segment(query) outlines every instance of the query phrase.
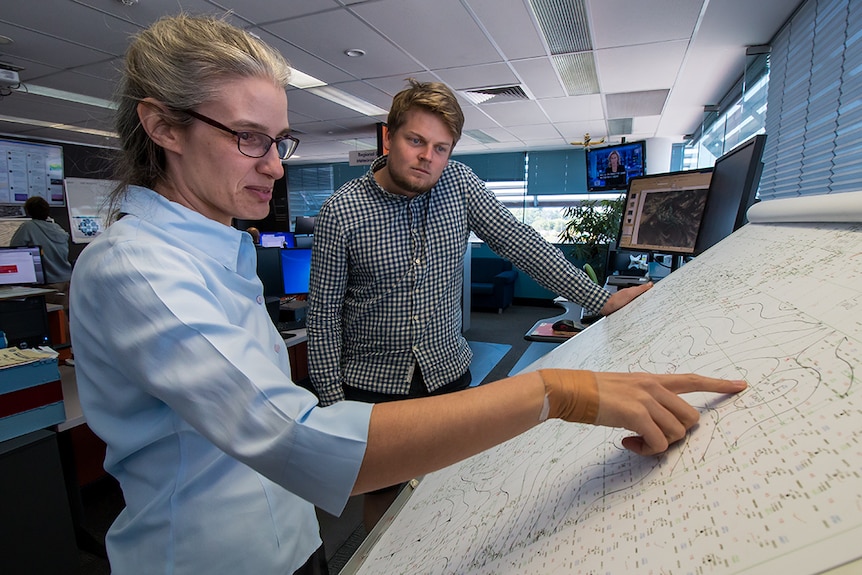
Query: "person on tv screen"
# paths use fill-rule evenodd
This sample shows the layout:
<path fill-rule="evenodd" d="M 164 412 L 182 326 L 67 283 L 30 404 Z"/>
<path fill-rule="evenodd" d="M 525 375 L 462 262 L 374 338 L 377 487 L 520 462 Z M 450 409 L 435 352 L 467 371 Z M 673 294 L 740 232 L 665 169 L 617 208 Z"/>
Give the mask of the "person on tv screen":
<path fill-rule="evenodd" d="M 387 120 L 388 129 L 383 142 L 390 152 L 376 160 L 366 174 L 345 184 L 325 201 L 316 219 L 307 319 L 310 380 L 324 406 L 346 399 L 374 402 L 447 393 L 470 387 L 472 351 L 461 332 L 461 302 L 464 256 L 471 232 L 545 288 L 582 306 L 591 314 L 610 315 L 650 288 L 651 282 L 610 294 L 564 257 L 563 253 L 527 224 L 518 220 L 466 165 L 449 159 L 463 129 L 464 116 L 455 94 L 443 83 L 408 80 L 409 86 L 394 97 Z M 366 528 L 370 529 L 398 494 L 397 485 L 385 492 L 365 496 Z"/>
<path fill-rule="evenodd" d="M 622 189 L 626 187 L 627 181 L 627 176 L 625 167 L 622 163 L 618 151 L 614 150 L 608 155 L 606 168 L 602 175 L 602 178 L 607 188 L 614 189 Z"/>
<path fill-rule="evenodd" d="M 182 15 L 163 18 L 137 34 L 127 50 L 118 97 L 116 125 L 120 140 L 115 187 L 108 201 L 116 220 L 82 252 L 72 273 L 71 310 L 79 396 L 87 424 L 107 445 L 104 466 L 121 484 L 125 505 L 105 539 L 112 573 L 303 575 L 328 573 L 314 505 L 339 516 L 351 494 L 382 488 L 456 463 L 554 418 L 634 430 L 621 445 L 643 455 L 662 452 L 693 428 L 700 412 L 676 394 L 697 391 L 739 393 L 746 384 L 694 375 L 618 374 L 559 369 L 533 371 L 457 394 L 378 404 L 345 401 L 323 408 L 313 394 L 292 382 L 286 344 L 269 318 L 256 269 L 256 250 L 248 234 L 231 226 L 234 220 L 261 220 L 269 213 L 273 188 L 299 141 L 290 135 L 287 95 L 291 71 L 281 54 L 250 33 L 217 18 Z"/>

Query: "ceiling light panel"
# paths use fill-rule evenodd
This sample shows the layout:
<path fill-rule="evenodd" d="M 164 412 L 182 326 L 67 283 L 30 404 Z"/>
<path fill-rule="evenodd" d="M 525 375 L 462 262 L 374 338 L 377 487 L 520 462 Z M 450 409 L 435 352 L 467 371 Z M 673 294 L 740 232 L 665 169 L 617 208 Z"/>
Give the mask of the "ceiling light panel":
<path fill-rule="evenodd" d="M 552 61 L 558 72 L 565 88 L 568 96 L 595 94 L 599 92 L 599 86 L 593 52 L 582 52 L 578 53 L 553 56 Z"/>
<path fill-rule="evenodd" d="M 555 55 L 593 50 L 586 10 L 585 0 L 529 0 L 534 11 L 551 53 Z"/>
<path fill-rule="evenodd" d="M 670 90 L 655 90 L 610 94 L 606 94 L 607 113 L 609 118 L 624 118 L 642 116 L 650 116 L 661 115 Z"/>

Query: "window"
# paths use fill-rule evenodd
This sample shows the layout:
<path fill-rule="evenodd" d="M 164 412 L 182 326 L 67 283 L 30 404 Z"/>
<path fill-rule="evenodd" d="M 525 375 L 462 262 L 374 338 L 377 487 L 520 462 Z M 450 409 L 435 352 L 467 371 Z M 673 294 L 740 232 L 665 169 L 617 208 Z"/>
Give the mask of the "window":
<path fill-rule="evenodd" d="M 754 56 L 749 56 L 750 60 L 742 78 L 727 94 L 717 112 L 712 112 L 707 116 L 701 129 L 685 147 L 680 169 L 687 170 L 714 166 L 715 160 L 755 134 L 764 133 L 765 129 L 769 76 L 769 54 L 759 54 Z"/>

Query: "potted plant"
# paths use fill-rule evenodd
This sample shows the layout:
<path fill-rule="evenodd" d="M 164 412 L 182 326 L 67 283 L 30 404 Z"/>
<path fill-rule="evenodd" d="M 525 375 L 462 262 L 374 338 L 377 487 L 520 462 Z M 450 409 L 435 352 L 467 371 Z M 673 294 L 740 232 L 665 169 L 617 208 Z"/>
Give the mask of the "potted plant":
<path fill-rule="evenodd" d="M 573 244 L 572 255 L 595 268 L 598 277 L 604 280 L 608 249 L 609 245 L 616 241 L 618 235 L 625 203 L 625 194 L 614 200 L 582 200 L 575 204 L 565 208 L 563 214 L 568 220 L 565 227 L 558 236 L 562 244 Z"/>

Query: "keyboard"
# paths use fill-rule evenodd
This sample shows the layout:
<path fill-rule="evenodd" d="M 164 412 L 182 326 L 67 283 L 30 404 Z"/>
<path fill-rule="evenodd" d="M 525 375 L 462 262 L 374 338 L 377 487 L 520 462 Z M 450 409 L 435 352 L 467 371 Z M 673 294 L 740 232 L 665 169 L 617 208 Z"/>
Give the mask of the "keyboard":
<path fill-rule="evenodd" d="M 303 320 L 295 321 L 290 322 L 282 321 L 277 322 L 276 326 L 279 331 L 280 332 L 297 330 L 298 329 L 303 329 L 306 327 L 304 318 Z"/>
<path fill-rule="evenodd" d="M 648 277 L 638 276 L 610 275 L 607 279 L 607 284 L 613 286 L 624 286 L 624 287 L 643 284 L 650 281 Z"/>

